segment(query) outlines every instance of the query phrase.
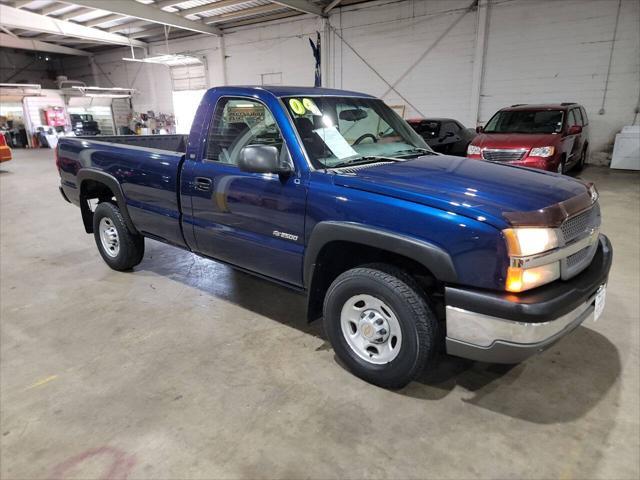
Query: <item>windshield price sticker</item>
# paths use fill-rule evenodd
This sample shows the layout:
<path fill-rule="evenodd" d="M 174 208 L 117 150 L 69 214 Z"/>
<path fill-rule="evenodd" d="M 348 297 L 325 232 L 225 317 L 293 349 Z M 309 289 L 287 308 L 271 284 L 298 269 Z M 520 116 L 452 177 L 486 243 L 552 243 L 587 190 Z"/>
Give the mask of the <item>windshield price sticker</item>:
<path fill-rule="evenodd" d="M 298 115 L 304 115 L 306 111 L 306 110 L 302 102 L 298 99 L 289 99 L 289 104 L 294 113 Z"/>
<path fill-rule="evenodd" d="M 314 115 L 317 116 L 322 116 L 322 114 L 320 110 L 317 106 L 314 101 L 308 98 L 304 98 L 302 101 L 304 107 Z"/>
<path fill-rule="evenodd" d="M 358 154 L 349 144 L 346 140 L 340 133 L 335 126 L 331 127 L 321 128 L 314 130 L 337 158 L 342 159 L 353 156 Z"/>

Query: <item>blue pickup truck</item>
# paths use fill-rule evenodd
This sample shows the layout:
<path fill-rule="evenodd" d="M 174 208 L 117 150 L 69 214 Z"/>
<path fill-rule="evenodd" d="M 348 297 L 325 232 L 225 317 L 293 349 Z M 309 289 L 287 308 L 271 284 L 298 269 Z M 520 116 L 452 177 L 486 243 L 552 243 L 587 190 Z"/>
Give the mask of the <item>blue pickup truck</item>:
<path fill-rule="evenodd" d="M 479 361 L 514 364 L 549 346 L 589 318 L 598 319 L 604 307 L 605 290 L 612 259 L 611 243 L 600 232 L 600 212 L 596 187 L 559 174 L 434 153 L 403 119 L 379 99 L 360 93 L 327 89 L 292 87 L 220 87 L 206 91 L 187 136 L 61 138 L 56 154 L 63 198 L 79 207 L 86 232 L 92 233 L 103 260 L 114 270 L 130 270 L 143 260 L 145 238 L 161 241 L 295 289 L 308 295 L 308 321 L 323 317 L 326 334 L 340 360 L 356 375 L 376 385 L 398 389 L 414 379 L 439 351 Z"/>

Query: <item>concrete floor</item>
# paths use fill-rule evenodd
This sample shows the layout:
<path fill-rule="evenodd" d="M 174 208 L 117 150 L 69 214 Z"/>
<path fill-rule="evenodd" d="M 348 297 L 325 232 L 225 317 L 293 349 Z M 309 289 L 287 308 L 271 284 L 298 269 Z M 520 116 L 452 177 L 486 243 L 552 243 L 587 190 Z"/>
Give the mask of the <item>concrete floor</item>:
<path fill-rule="evenodd" d="M 15 151 L 15 159 L 0 166 L 1 290 L 1 477 L 7 479 L 62 478 L 544 478 L 639 478 L 640 470 L 639 297 L 640 175 L 591 167 L 581 176 L 597 182 L 601 195 L 605 231 L 613 241 L 615 257 L 604 315 L 598 323 L 585 325 L 545 353 L 511 369 L 450 358 L 441 358 L 431 371 L 399 393 L 370 386 L 340 368 L 318 325 L 305 325 L 303 296 L 156 242 L 148 241 L 146 258 L 131 274 L 112 271 L 100 259 L 92 237 L 83 232 L 79 210 L 64 202 L 57 191 L 58 179 L 51 151 Z"/>

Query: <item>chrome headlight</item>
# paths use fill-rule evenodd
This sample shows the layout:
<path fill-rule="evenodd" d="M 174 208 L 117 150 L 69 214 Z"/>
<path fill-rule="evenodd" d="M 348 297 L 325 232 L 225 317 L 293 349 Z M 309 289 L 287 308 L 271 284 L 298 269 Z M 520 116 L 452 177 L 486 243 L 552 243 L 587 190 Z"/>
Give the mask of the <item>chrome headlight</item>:
<path fill-rule="evenodd" d="M 559 247 L 559 240 L 557 230 L 550 228 L 525 227 L 527 228 L 512 228 L 503 230 L 511 263 L 508 269 L 505 287 L 508 292 L 519 292 L 528 290 L 553 281 L 560 277 L 560 263 L 556 261 L 545 265 L 529 268 L 524 268 L 518 264 L 519 257 L 525 257 L 540 254 Z"/>
<path fill-rule="evenodd" d="M 470 144 L 467 149 L 467 155 L 480 155 L 481 153 L 481 148 L 478 146 L 472 145 Z"/>
<path fill-rule="evenodd" d="M 554 154 L 555 150 L 553 146 L 546 146 L 544 147 L 539 147 L 531 149 L 529 156 L 538 157 L 550 157 Z"/>
<path fill-rule="evenodd" d="M 525 228 L 512 228 L 503 230 L 507 245 L 508 251 L 510 256 L 528 256 L 538 254 L 558 247 L 559 243 L 558 236 L 555 229 L 549 228 L 527 227 Z"/>

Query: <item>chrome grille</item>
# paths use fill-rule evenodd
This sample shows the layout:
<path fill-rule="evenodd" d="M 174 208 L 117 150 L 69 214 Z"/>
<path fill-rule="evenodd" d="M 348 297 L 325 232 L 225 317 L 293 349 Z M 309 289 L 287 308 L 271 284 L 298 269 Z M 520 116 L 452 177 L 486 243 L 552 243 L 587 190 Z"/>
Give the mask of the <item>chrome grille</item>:
<path fill-rule="evenodd" d="M 526 149 L 482 149 L 482 155 L 483 159 L 490 161 L 499 162 L 508 162 L 519 161 L 524 157 L 528 150 Z"/>
<path fill-rule="evenodd" d="M 589 232 L 594 228 L 598 228 L 600 225 L 600 211 L 599 204 L 596 202 L 592 208 L 573 217 L 565 221 L 561 226 L 562 233 L 565 243 L 569 243 Z"/>
<path fill-rule="evenodd" d="M 560 230 L 562 234 L 564 245 L 569 245 L 586 237 L 592 234 L 592 231 L 599 229 L 601 222 L 600 208 L 597 201 L 590 209 L 568 219 L 561 225 Z M 586 247 L 567 257 L 561 261 L 561 275 L 562 279 L 566 280 L 573 277 L 584 270 L 591 262 L 597 250 L 598 242 L 596 242 L 590 246 Z"/>
<path fill-rule="evenodd" d="M 566 258 L 567 267 L 572 268 L 578 264 L 582 261 L 589 255 L 590 251 L 590 246 L 583 249 L 570 256 Z"/>

